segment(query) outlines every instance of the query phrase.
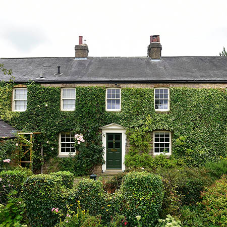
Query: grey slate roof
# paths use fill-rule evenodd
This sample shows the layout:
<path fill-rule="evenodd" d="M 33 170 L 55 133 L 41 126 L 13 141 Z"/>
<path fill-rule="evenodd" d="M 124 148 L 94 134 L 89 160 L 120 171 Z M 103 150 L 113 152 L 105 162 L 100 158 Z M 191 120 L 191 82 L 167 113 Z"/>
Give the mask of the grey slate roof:
<path fill-rule="evenodd" d="M 4 120 L 0 119 L 0 138 L 12 138 L 16 137 L 15 134 L 17 130 L 3 121 Z"/>
<path fill-rule="evenodd" d="M 58 83 L 65 82 L 70 83 L 77 82 L 75 83 L 116 82 L 134 83 L 139 82 L 145 83 L 148 82 L 227 82 L 227 57 L 216 56 L 212 57 L 162 57 L 161 60 L 152 60 L 147 57 L 89 57 L 86 59 L 76 59 L 72 57 L 57 57 L 23 58 L 14 58 L 10 59 L 4 58 L 0 59 L 0 64 L 4 64 L 5 69 L 12 69 L 15 82 L 26 82 L 31 80 L 42 83 Z M 9 81 L 9 76 L 0 72 L 0 80 Z M 57 66 L 61 66 L 61 74 L 58 74 Z"/>

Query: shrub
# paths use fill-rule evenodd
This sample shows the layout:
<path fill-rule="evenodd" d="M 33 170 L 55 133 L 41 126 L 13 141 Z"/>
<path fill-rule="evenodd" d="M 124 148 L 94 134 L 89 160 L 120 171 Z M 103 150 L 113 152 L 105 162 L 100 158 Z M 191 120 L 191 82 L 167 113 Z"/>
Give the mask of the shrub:
<path fill-rule="evenodd" d="M 39 174 L 41 175 L 33 175 L 28 178 L 25 182 L 23 186 L 23 192 L 22 194 L 26 207 L 28 221 L 30 226 L 52 226 L 56 223 L 58 219 L 56 214 L 52 213 L 52 208 L 65 208 L 66 202 L 67 201 L 63 201 L 64 196 L 64 191 L 61 187 L 61 177 L 57 177 L 52 175 Z"/>
<path fill-rule="evenodd" d="M 28 176 L 32 175 L 32 173 L 30 170 L 21 168 L 22 169 L 18 169 L 5 171 L 0 172 L 0 203 L 6 203 L 7 201 L 7 194 L 10 193 L 11 190 L 15 190 L 18 192 L 18 196 L 19 196 L 22 185 Z"/>
<path fill-rule="evenodd" d="M 168 227 L 166 226 L 171 227 L 181 227 L 181 221 L 179 220 L 177 220 L 169 214 L 168 214 L 166 218 L 164 219 L 160 219 L 158 220 L 159 224 L 158 223 L 156 227 Z"/>
<path fill-rule="evenodd" d="M 88 211 L 90 215 L 96 216 L 97 215 L 102 214 L 105 206 L 105 202 L 103 186 L 101 182 L 89 179 L 84 179 L 80 181 L 77 187 L 77 195 L 79 202 L 80 200 L 81 208 L 87 212 Z"/>
<path fill-rule="evenodd" d="M 204 212 L 204 218 L 214 225 L 223 226 L 227 226 L 227 179 L 225 174 L 221 179 L 216 181 L 212 186 L 206 188 L 206 189 L 202 194 L 202 205 L 205 207 Z"/>
<path fill-rule="evenodd" d="M 227 174 L 227 159 L 223 159 L 217 162 L 207 162 L 205 165 L 205 167 L 210 175 L 210 176 L 214 178 L 215 180 L 220 179 L 223 174 Z"/>
<path fill-rule="evenodd" d="M 143 226 L 154 226 L 154 224 L 157 220 L 159 216 L 158 214 L 161 208 L 164 194 L 164 190 L 162 180 L 160 176 L 153 174 L 145 172 L 131 172 L 124 177 L 121 187 L 119 196 L 122 202 L 122 207 L 120 212 L 125 215 L 128 221 L 130 226 L 136 226 L 137 222 L 136 216 L 141 215 L 141 222 Z"/>
<path fill-rule="evenodd" d="M 185 168 L 177 169 L 171 169 L 167 170 L 163 169 L 160 169 L 156 172 L 158 173 L 165 179 L 167 179 L 171 184 L 174 191 L 176 189 L 178 196 L 181 200 L 182 205 L 196 204 L 196 203 L 201 201 L 201 193 L 204 189 L 204 187 L 209 186 L 212 182 L 212 180 L 207 173 L 208 172 L 204 169 L 200 168 L 193 167 L 195 168 L 183 167 Z"/>
<path fill-rule="evenodd" d="M 208 226 L 204 223 L 204 219 L 202 215 L 202 210 L 201 212 L 200 206 L 183 206 L 180 211 L 180 219 L 183 226 L 194 227 L 201 227 Z"/>
<path fill-rule="evenodd" d="M 22 199 L 23 198 L 17 198 L 17 191 L 13 190 L 8 195 L 8 201 L 7 205 L 0 205 L 0 226 L 21 226 L 21 224 L 24 224 L 25 220 L 24 215 L 25 217 L 25 205 Z"/>
<path fill-rule="evenodd" d="M 62 185 L 66 187 L 67 188 L 71 188 L 73 187 L 73 183 L 74 177 L 73 173 L 72 173 L 68 171 L 61 171 L 57 172 L 54 172 L 49 175 L 52 175 L 57 176 L 62 178 Z"/>

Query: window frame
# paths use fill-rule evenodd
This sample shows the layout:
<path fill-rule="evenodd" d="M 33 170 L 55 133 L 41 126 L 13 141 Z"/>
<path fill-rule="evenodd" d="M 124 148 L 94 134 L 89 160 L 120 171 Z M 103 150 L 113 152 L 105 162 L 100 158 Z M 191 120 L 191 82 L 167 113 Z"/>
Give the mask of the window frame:
<path fill-rule="evenodd" d="M 25 112 L 27 109 L 27 96 L 26 94 L 26 99 L 15 99 L 15 91 L 18 90 L 24 90 L 28 91 L 27 88 L 28 87 L 17 87 L 13 88 L 13 93 L 12 100 L 13 98 L 12 105 L 12 111 L 15 112 Z M 16 110 L 16 101 L 26 101 L 26 108 L 22 110 Z"/>
<path fill-rule="evenodd" d="M 70 137 L 74 138 L 74 146 L 75 144 L 75 133 L 71 132 L 63 132 L 59 133 L 59 150 L 58 154 L 59 152 L 59 157 L 65 157 L 72 156 L 76 155 L 76 147 L 74 152 L 63 152 L 61 151 L 62 147 L 62 143 L 64 142 L 61 141 L 62 135 L 63 134 L 69 133 L 73 135 Z M 71 144 L 73 143 L 71 142 L 66 142 Z"/>
<path fill-rule="evenodd" d="M 116 112 L 122 111 L 121 110 L 121 88 L 106 88 L 106 92 L 105 100 L 106 104 L 106 111 L 110 111 L 111 113 L 111 111 Z M 107 106 L 107 101 L 108 99 L 113 100 L 120 100 L 120 108 L 118 109 L 108 109 Z M 114 98 L 116 99 L 112 98 L 107 98 L 107 94 L 108 92 L 107 91 L 110 90 L 114 90 L 112 89 L 117 90 L 119 90 L 120 92 L 120 98 Z"/>
<path fill-rule="evenodd" d="M 76 88 L 61 88 L 61 111 L 75 111 L 76 109 Z M 75 98 L 63 98 L 63 90 L 69 90 L 70 89 L 75 89 Z M 63 103 L 65 103 L 63 101 L 66 100 L 75 100 L 75 105 L 73 110 L 71 109 L 66 109 L 62 108 L 64 107 Z"/>
<path fill-rule="evenodd" d="M 170 111 L 170 89 L 168 88 L 161 87 L 159 88 L 160 87 L 154 89 L 154 108 L 156 112 L 166 112 Z M 156 107 L 155 100 L 156 102 L 155 91 L 157 90 L 161 90 L 159 89 L 164 89 L 168 91 L 168 101 L 167 99 L 168 103 L 168 108 L 166 109 L 156 109 Z M 163 99 L 164 101 L 164 98 Z"/>
<path fill-rule="evenodd" d="M 161 131 L 153 131 L 153 155 L 156 156 L 162 154 L 169 156 L 172 154 L 172 135 L 170 131 L 163 131 L 159 130 Z M 164 141 L 165 142 L 158 141 L 160 142 L 155 142 L 155 134 L 157 133 L 168 133 L 169 137 L 169 143 L 168 141 L 169 147 L 169 151 L 168 153 L 162 152 L 158 152 L 160 153 L 155 152 L 155 144 L 157 143 L 161 144 L 159 143 L 168 143 Z"/>

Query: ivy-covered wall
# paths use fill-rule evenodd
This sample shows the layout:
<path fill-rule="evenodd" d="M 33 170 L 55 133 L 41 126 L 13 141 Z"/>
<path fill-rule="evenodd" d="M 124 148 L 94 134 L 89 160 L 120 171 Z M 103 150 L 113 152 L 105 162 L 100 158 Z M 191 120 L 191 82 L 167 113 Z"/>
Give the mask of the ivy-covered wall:
<path fill-rule="evenodd" d="M 11 83 L 1 83 L 0 90 L 0 117 L 18 129 L 35 132 L 43 133 L 35 136 L 34 151 L 34 157 L 35 165 L 39 169 L 40 158 L 40 150 L 42 144 L 44 151 L 44 159 L 47 160 L 58 155 L 58 136 L 60 132 L 74 131 L 76 133 L 82 133 L 86 142 L 84 149 L 77 157 L 77 165 L 74 166 L 84 173 L 89 171 L 96 165 L 102 163 L 102 149 L 100 127 L 108 124 L 115 123 L 124 126 L 127 130 L 128 137 L 131 147 L 130 152 L 139 153 L 148 152 L 148 145 L 151 139 L 151 132 L 155 130 L 167 130 L 172 132 L 172 154 L 176 157 L 185 157 L 190 164 L 197 165 L 204 163 L 207 160 L 215 160 L 226 156 L 227 140 L 226 132 L 227 120 L 227 94 L 225 89 L 210 89 L 178 88 L 174 87 L 170 88 L 170 111 L 166 113 L 158 113 L 154 111 L 154 89 L 150 88 L 121 88 L 121 112 L 105 112 L 105 87 L 76 87 L 76 110 L 71 112 L 65 112 L 60 110 L 60 99 L 61 91 L 60 87 L 45 87 L 38 84 L 32 83 L 27 84 L 28 92 L 28 100 L 27 111 L 19 113 L 11 111 L 12 89 L 15 84 Z"/>

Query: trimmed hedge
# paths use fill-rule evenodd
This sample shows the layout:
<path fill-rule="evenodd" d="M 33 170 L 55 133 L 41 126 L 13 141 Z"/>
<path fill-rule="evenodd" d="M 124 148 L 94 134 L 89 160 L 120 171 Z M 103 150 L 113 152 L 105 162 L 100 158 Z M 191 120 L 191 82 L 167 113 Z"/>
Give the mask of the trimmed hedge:
<path fill-rule="evenodd" d="M 73 173 L 72 173 L 68 171 L 61 171 L 57 172 L 54 172 L 49 174 L 54 176 L 61 177 L 62 179 L 62 185 L 66 187 L 67 188 L 68 188 L 72 189 L 73 187 L 73 183 L 74 177 Z"/>
<path fill-rule="evenodd" d="M 66 196 L 65 190 L 61 187 L 62 183 L 62 178 L 54 175 L 49 175 L 41 174 L 39 175 L 33 175 L 26 180 L 23 186 L 23 191 L 22 195 L 26 205 L 27 215 L 29 226 L 54 226 L 58 220 L 58 216 L 52 212 L 52 208 L 58 208 L 64 210 L 66 206 L 69 196 Z"/>
<path fill-rule="evenodd" d="M 89 179 L 84 179 L 80 181 L 77 187 L 77 197 L 80 202 L 80 203 L 82 210 L 88 211 L 90 215 L 91 215 L 95 216 L 99 214 L 103 214 L 103 210 L 105 206 L 105 195 L 102 182 Z"/>
<path fill-rule="evenodd" d="M 23 183 L 26 179 L 28 176 L 32 175 L 32 172 L 30 170 L 26 169 L 14 169 L 16 170 L 12 170 L 4 171 L 0 172 L 0 203 L 2 204 L 7 202 L 7 195 L 8 195 L 10 191 L 15 190 L 18 192 L 18 196 L 20 193 L 20 191 Z"/>
<path fill-rule="evenodd" d="M 161 208 L 164 195 L 164 189 L 162 179 L 159 175 L 152 174 L 147 172 L 131 172 L 124 177 L 123 182 L 121 186 L 121 192 L 119 196 L 122 202 L 122 206 L 121 210 L 122 214 L 126 216 L 130 226 L 134 226 L 138 224 L 137 221 L 136 216 L 141 216 L 141 220 L 142 226 L 153 226 L 157 221 L 159 217 L 159 212 Z"/>

